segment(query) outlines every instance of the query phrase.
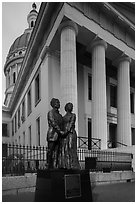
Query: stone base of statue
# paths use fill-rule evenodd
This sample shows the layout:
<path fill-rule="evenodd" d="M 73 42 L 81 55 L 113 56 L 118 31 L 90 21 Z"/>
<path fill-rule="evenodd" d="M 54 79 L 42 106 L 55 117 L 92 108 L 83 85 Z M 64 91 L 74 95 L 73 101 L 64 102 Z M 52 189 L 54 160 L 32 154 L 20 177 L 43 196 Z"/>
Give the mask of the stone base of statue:
<path fill-rule="evenodd" d="M 87 170 L 75 170 L 59 169 L 57 169 L 52 170 L 38 170 L 37 175 L 36 187 L 35 196 L 35 202 L 87 202 L 92 201 L 92 194 L 90 180 L 89 171 Z"/>

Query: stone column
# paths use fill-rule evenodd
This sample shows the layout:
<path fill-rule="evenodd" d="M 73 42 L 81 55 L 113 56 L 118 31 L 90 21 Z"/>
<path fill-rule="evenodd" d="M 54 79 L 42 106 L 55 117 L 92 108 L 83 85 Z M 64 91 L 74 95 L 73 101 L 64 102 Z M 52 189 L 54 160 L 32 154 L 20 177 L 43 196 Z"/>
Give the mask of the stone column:
<path fill-rule="evenodd" d="M 131 59 L 128 57 L 122 57 L 119 59 L 118 70 L 118 77 L 117 96 L 117 142 L 120 142 L 127 145 L 131 145 L 131 120 L 130 101 L 130 65 Z"/>
<path fill-rule="evenodd" d="M 92 100 L 93 108 L 93 112 L 92 119 L 93 123 L 92 131 L 93 129 L 92 136 L 94 138 L 100 138 L 101 140 L 101 149 L 107 149 L 107 109 L 106 90 L 106 75 L 105 56 L 105 51 L 107 47 L 107 43 L 105 41 L 101 40 L 96 40 L 91 44 L 92 54 L 92 96 L 93 102 Z"/>
<path fill-rule="evenodd" d="M 61 98 L 62 114 L 64 114 L 64 108 L 65 104 L 69 102 L 73 103 L 73 111 L 76 115 L 77 119 L 76 124 L 76 129 L 78 132 L 78 112 L 77 85 L 77 70 L 76 51 L 76 36 L 78 32 L 78 28 L 76 24 L 74 22 L 70 21 L 65 21 L 67 22 L 63 22 L 60 27 L 61 37 L 61 75 L 60 73 L 61 79 Z"/>

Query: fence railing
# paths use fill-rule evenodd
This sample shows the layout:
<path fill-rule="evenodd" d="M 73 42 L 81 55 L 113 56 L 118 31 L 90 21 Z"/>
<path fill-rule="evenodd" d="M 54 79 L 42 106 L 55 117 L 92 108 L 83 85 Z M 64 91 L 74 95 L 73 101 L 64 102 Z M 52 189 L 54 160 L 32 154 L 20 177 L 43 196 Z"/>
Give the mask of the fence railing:
<path fill-rule="evenodd" d="M 86 149 L 90 150 L 97 149 L 101 149 L 101 139 L 93 138 L 88 139 L 88 137 L 84 137 L 80 136 L 78 138 L 78 148 Z"/>
<path fill-rule="evenodd" d="M 20 145 L 8 144 L 4 147 L 3 151 L 4 153 L 2 157 L 2 170 L 3 174 L 9 174 L 7 173 L 14 174 L 23 174 L 27 172 L 36 172 L 38 168 L 42 169 L 46 168 L 46 156 L 47 148 L 43 146 L 28 146 Z"/>
<path fill-rule="evenodd" d="M 3 145 L 2 166 L 2 170 L 3 176 L 7 174 L 14 175 L 23 175 L 28 172 L 36 172 L 38 168 L 39 169 L 46 169 L 47 167 L 47 148 L 43 146 L 29 146 L 5 144 Z M 132 154 L 128 153 L 113 152 L 109 152 L 100 150 L 95 150 L 82 149 L 82 148 L 77 150 L 77 155 L 82 169 L 86 167 L 86 160 L 90 158 L 90 164 L 88 168 L 92 171 L 103 171 L 104 168 L 109 168 L 112 170 L 131 170 L 132 166 Z M 95 165 L 92 164 L 97 164 Z"/>

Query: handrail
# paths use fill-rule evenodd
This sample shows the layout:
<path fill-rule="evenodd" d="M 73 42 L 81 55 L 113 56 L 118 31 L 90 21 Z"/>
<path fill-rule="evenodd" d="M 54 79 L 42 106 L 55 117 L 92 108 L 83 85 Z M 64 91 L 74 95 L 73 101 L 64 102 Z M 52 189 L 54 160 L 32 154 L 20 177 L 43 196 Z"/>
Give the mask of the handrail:
<path fill-rule="evenodd" d="M 117 142 L 115 143 L 120 144 L 124 146 L 129 146 L 125 144 L 120 142 Z"/>
<path fill-rule="evenodd" d="M 114 143 L 119 144 L 126 147 L 129 146 L 125 144 L 117 141 Z M 107 141 L 107 144 L 109 148 L 112 148 L 108 145 L 112 144 L 112 141 L 108 140 L 110 141 Z"/>

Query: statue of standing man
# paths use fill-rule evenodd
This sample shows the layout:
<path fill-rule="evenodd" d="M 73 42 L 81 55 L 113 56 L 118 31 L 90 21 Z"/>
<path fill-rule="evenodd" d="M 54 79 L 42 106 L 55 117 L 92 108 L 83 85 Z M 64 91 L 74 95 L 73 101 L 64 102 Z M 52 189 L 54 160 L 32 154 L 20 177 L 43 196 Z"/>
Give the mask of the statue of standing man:
<path fill-rule="evenodd" d="M 47 155 L 47 159 L 48 169 L 53 169 L 58 168 L 58 164 L 59 146 L 59 140 L 64 133 L 62 130 L 63 128 L 63 120 L 62 116 L 59 112 L 60 105 L 60 101 L 58 99 L 54 98 L 53 97 L 50 103 L 52 110 L 49 111 L 47 116 L 49 128 L 48 129 L 47 136 L 48 148 Z"/>

